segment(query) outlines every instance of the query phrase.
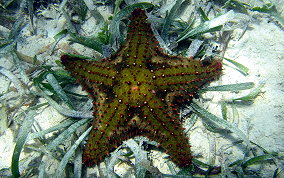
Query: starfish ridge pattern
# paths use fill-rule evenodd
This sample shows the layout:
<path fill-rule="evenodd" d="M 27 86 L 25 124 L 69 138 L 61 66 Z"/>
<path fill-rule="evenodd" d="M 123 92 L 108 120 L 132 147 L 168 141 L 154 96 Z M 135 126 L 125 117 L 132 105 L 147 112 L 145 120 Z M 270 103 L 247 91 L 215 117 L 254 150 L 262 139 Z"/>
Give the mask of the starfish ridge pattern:
<path fill-rule="evenodd" d="M 114 54 L 110 57 L 99 61 L 84 60 L 66 55 L 61 56 L 62 63 L 65 67 L 77 80 L 89 94 L 93 98 L 94 114 L 93 129 L 90 134 L 83 155 L 83 164 L 90 166 L 100 163 L 111 151 L 119 146 L 123 141 L 136 136 L 144 136 L 156 141 L 169 154 L 172 161 L 182 168 L 191 165 L 191 159 L 190 146 L 184 132 L 178 116 L 180 105 L 186 102 L 190 102 L 198 90 L 205 84 L 215 79 L 221 74 L 222 66 L 221 62 L 217 60 L 204 62 L 190 58 L 186 58 L 168 55 L 163 53 L 159 46 L 159 44 L 155 38 L 150 25 L 147 21 L 147 17 L 145 11 L 141 9 L 135 9 L 132 13 L 130 18 L 131 22 L 128 27 L 128 32 L 125 44 Z"/>

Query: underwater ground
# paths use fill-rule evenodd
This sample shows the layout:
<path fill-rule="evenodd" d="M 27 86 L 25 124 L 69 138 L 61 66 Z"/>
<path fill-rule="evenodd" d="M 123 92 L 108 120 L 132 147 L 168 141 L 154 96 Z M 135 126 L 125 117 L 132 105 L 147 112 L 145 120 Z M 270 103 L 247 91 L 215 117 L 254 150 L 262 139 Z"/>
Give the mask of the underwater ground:
<path fill-rule="evenodd" d="M 0 162 L 0 177 L 12 176 L 43 177 L 105 177 L 160 177 L 222 176 L 235 177 L 284 177 L 284 30 L 284 1 L 229 0 L 201 1 L 146 1 L 101 1 L 81 0 L 45 1 L 5 0 L 0 2 Z M 101 59 L 116 51 L 121 43 L 119 37 L 125 35 L 128 16 L 133 8 L 148 8 L 149 20 L 156 30 L 161 47 L 169 54 L 191 55 L 201 58 L 216 56 L 222 60 L 223 72 L 220 78 L 204 88 L 193 102 L 182 108 L 180 116 L 191 146 L 194 166 L 188 169 L 180 168 L 170 161 L 164 151 L 156 147 L 156 143 L 144 138 L 134 138 L 127 141 L 113 152 L 103 163 L 93 168 L 82 167 L 82 151 L 92 118 L 91 101 L 75 81 L 64 69 L 60 62 L 60 56 L 64 53 L 76 54 Z M 113 24 L 121 26 L 120 31 L 112 31 Z"/>

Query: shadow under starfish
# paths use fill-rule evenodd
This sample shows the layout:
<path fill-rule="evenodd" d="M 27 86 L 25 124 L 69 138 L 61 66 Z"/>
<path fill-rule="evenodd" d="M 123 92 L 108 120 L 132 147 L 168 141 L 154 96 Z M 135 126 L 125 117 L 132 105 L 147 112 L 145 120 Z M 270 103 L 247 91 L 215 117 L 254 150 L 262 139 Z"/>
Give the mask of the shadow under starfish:
<path fill-rule="evenodd" d="M 214 59 L 210 62 L 181 57 L 167 55 L 162 52 L 149 24 L 147 18 L 145 11 L 141 9 L 135 9 L 132 13 L 130 18 L 131 22 L 128 27 L 128 32 L 125 44 L 113 55 L 100 61 L 85 60 L 78 58 L 65 55 L 61 57 L 62 63 L 65 67 L 77 80 L 89 94 L 93 98 L 94 110 L 94 114 L 93 129 L 90 134 L 84 152 L 83 159 L 83 163 L 89 166 L 100 163 L 109 153 L 119 146 L 123 141 L 136 136 L 144 136 L 156 141 L 169 154 L 172 161 L 181 167 L 186 167 L 190 165 L 192 157 L 190 151 L 190 147 L 188 140 L 183 131 L 184 130 L 178 117 L 180 106 L 186 102 L 190 102 L 200 88 L 205 84 L 215 79 L 221 75 L 222 65 L 220 61 Z"/>

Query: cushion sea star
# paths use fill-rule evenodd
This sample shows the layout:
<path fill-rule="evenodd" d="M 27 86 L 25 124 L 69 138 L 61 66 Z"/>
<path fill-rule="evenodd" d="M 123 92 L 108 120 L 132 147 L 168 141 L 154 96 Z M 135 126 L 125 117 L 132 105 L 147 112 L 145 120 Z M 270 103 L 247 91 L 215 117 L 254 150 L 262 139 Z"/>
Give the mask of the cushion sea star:
<path fill-rule="evenodd" d="M 220 76 L 222 68 L 221 62 L 217 60 L 203 62 L 199 60 L 174 56 L 170 56 L 162 52 L 149 24 L 147 18 L 145 11 L 141 9 L 135 9 L 130 18 L 131 22 L 128 27 L 128 32 L 125 44 L 114 54 L 110 57 L 99 61 L 84 60 L 66 55 L 61 56 L 62 63 L 65 67 L 77 80 L 89 94 L 93 97 L 94 113 L 93 129 L 90 134 L 84 152 L 83 159 L 83 163 L 89 166 L 100 163 L 109 152 L 116 148 L 125 140 L 135 136 L 145 136 L 152 140 L 157 141 L 161 147 L 165 149 L 166 153 L 170 155 L 172 161 L 182 168 L 191 165 L 191 158 L 190 147 L 188 140 L 183 131 L 178 115 L 181 104 L 186 102 L 190 102 L 197 91 L 205 84 Z"/>

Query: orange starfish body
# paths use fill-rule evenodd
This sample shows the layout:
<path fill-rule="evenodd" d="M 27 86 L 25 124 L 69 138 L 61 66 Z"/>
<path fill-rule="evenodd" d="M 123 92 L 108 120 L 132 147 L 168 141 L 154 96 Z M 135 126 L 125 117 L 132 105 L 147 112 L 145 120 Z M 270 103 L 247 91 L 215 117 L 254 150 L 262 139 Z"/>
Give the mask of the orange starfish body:
<path fill-rule="evenodd" d="M 106 156 L 124 141 L 135 136 L 145 136 L 152 140 L 157 141 L 170 157 L 172 161 L 181 167 L 190 166 L 192 158 L 188 139 L 185 135 L 178 116 L 180 106 L 186 102 L 190 102 L 197 91 L 205 84 L 220 76 L 222 68 L 221 62 L 217 60 L 212 60 L 211 63 L 193 59 L 167 55 L 162 52 L 149 24 L 147 18 L 145 11 L 141 9 L 135 9 L 130 17 L 131 23 L 130 23 L 126 41 L 119 51 L 111 56 L 100 61 L 85 60 L 65 55 L 61 57 L 62 63 L 65 67 L 78 81 L 83 87 L 94 99 L 94 114 L 93 129 L 90 134 L 84 150 L 83 163 L 89 166 L 100 163 Z"/>

